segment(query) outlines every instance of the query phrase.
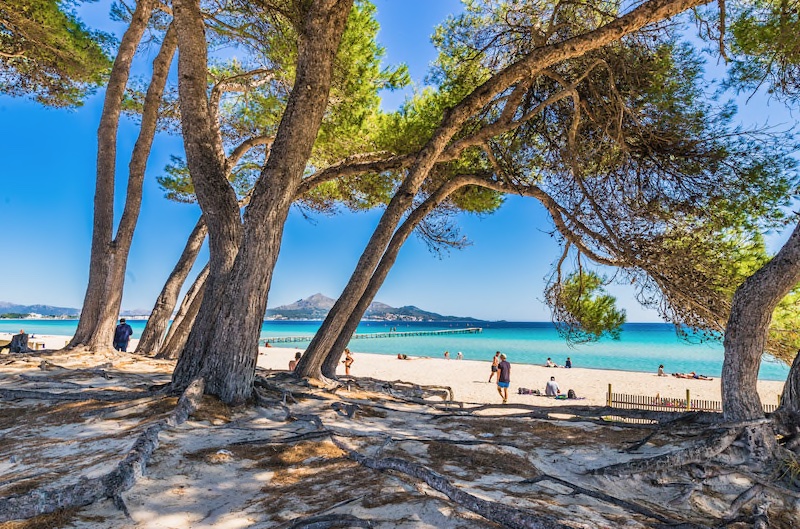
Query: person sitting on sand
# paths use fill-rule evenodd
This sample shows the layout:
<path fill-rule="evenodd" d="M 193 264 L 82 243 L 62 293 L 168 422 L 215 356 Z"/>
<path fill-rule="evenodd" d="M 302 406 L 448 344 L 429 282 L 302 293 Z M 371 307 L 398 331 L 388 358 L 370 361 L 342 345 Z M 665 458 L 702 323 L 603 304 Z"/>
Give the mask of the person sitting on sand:
<path fill-rule="evenodd" d="M 664 372 L 664 366 L 662 363 L 658 368 L 658 376 L 660 377 L 667 376 Z"/>
<path fill-rule="evenodd" d="M 290 371 L 294 371 L 301 357 L 301 352 L 297 351 L 295 355 L 294 359 L 289 362 L 289 369 Z"/>
<path fill-rule="evenodd" d="M 550 396 L 554 397 L 560 394 L 560 389 L 556 381 L 554 376 L 550 377 L 550 381 L 547 382 L 545 392 L 546 396 Z"/>
<path fill-rule="evenodd" d="M 572 368 L 572 364 L 571 359 L 570 357 L 567 357 L 564 368 Z"/>
<path fill-rule="evenodd" d="M 552 361 L 550 357 L 548 357 L 546 363 L 545 362 L 545 367 L 551 368 L 552 367 L 557 367 L 557 365 Z"/>

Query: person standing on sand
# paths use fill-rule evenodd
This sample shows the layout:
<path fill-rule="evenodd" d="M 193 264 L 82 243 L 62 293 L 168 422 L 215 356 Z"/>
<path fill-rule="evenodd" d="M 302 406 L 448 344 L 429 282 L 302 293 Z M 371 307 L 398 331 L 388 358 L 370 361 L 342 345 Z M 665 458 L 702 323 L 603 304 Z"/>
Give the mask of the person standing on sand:
<path fill-rule="evenodd" d="M 510 385 L 510 369 L 511 367 L 504 354 L 500 354 L 499 358 L 500 360 L 497 366 L 498 378 L 497 386 L 498 392 L 502 398 L 503 405 L 507 403 L 508 395 L 508 388 Z"/>
<path fill-rule="evenodd" d="M 131 326 L 127 324 L 125 318 L 120 318 L 119 323 L 116 327 L 113 339 L 113 348 L 119 351 L 126 352 L 129 341 L 132 334 L 132 330 Z"/>
<path fill-rule="evenodd" d="M 350 375 L 350 368 L 353 364 L 354 360 L 349 349 L 347 347 L 345 350 L 345 360 L 344 358 L 343 362 L 345 365 L 345 373 L 346 375 Z"/>
<path fill-rule="evenodd" d="M 491 373 L 488 382 L 492 382 L 492 378 L 494 377 L 498 370 L 499 358 L 501 354 L 500 351 L 497 351 L 492 361 L 491 369 Z"/>

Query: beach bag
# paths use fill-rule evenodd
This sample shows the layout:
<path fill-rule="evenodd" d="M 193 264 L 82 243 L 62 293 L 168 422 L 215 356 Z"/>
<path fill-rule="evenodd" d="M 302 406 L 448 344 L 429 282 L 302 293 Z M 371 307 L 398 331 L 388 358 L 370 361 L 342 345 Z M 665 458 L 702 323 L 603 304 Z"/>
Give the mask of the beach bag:
<path fill-rule="evenodd" d="M 577 397 L 575 392 L 573 389 L 569 389 L 567 394 L 567 398 L 570 399 L 576 399 Z"/>

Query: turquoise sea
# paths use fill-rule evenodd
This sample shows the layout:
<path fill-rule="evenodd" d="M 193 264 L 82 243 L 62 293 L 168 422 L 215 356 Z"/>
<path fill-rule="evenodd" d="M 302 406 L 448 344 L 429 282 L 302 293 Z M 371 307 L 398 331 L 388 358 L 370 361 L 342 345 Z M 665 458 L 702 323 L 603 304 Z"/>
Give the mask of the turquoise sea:
<path fill-rule="evenodd" d="M 447 349 L 453 359 L 460 350 L 465 359 L 489 361 L 497 350 L 506 354 L 511 363 L 543 364 L 549 356 L 560 366 L 570 356 L 575 367 L 650 372 L 655 372 L 659 364 L 664 364 L 666 372 L 695 372 L 714 377 L 720 377 L 723 358 L 722 342 L 687 341 L 678 337 L 672 325 L 661 323 L 629 323 L 624 325 L 620 340 L 604 339 L 596 343 L 569 346 L 557 333 L 551 322 L 500 322 L 438 323 L 362 322 L 356 333 L 370 333 L 389 332 L 393 327 L 398 333 L 425 330 L 457 329 L 467 327 L 482 327 L 482 332 L 475 334 L 458 334 L 434 336 L 400 336 L 385 338 L 350 340 L 351 351 L 395 355 L 400 352 L 413 356 L 441 357 Z M 73 336 L 78 320 L 0 320 L 0 332 L 17 332 L 22 329 L 29 333 Z M 320 326 L 320 321 L 267 321 L 262 325 L 261 339 L 284 336 L 312 336 Z M 788 373 L 788 366 L 765 356 L 759 375 L 760 379 L 784 381 Z M 136 339 L 141 333 L 146 322 L 138 320 L 129 320 Z M 276 346 L 304 349 L 309 342 L 285 343 Z"/>

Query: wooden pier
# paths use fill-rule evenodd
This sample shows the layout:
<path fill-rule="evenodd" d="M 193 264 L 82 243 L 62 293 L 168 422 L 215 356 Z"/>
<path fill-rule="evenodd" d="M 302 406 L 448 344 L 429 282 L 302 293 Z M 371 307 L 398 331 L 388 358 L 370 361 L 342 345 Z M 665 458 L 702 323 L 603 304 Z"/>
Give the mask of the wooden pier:
<path fill-rule="evenodd" d="M 482 332 L 482 328 L 465 328 L 461 329 L 455 329 L 423 331 L 415 331 L 399 332 L 395 331 L 372 333 L 368 333 L 354 334 L 350 339 L 364 339 L 389 338 L 419 336 L 431 336 L 455 334 L 473 334 Z M 313 336 L 282 336 L 278 337 L 272 337 L 261 339 L 259 343 L 268 343 L 272 344 L 279 343 L 308 342 L 312 340 Z"/>

